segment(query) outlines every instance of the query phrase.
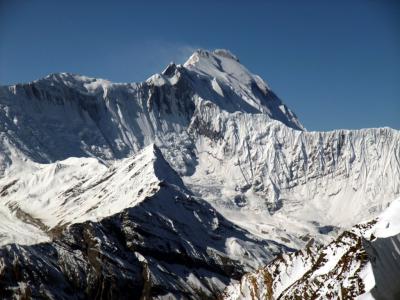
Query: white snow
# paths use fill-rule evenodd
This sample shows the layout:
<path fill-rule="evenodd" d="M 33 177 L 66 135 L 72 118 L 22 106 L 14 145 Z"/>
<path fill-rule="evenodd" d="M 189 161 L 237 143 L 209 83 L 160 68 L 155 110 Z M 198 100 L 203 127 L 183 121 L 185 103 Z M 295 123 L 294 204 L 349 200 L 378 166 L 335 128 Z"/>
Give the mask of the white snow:
<path fill-rule="evenodd" d="M 94 158 L 71 158 L 51 164 L 31 164 L 31 170 L 24 172 L 24 176 L 17 175 L 0 179 L 0 187 L 6 186 L 15 181 L 3 195 L 0 207 L 0 212 L 3 216 L 0 220 L 1 244 L 16 242 L 23 244 L 30 244 L 39 241 L 47 240 L 46 234 L 37 228 L 17 219 L 12 211 L 18 209 L 50 228 L 60 225 L 81 222 L 88 220 L 94 221 L 119 212 L 138 203 L 158 190 L 158 184 L 163 178 L 172 176 L 167 169 L 162 169 L 165 162 L 152 144 L 133 157 L 121 160 L 112 165 L 107 167 Z M 15 227 L 9 226 L 15 222 Z"/>
<path fill-rule="evenodd" d="M 378 216 L 378 221 L 371 230 L 365 234 L 372 234 L 378 238 L 386 238 L 400 233 L 400 198 L 391 203 L 387 209 L 383 213 Z"/>
<path fill-rule="evenodd" d="M 66 73 L 54 74 L 31 83 L 0 88 L 0 245 L 14 242 L 30 244 L 48 240 L 44 228 L 88 220 L 98 220 L 135 205 L 156 191 L 163 172 L 157 152 L 152 144 L 158 145 L 167 161 L 182 177 L 189 189 L 206 200 L 226 218 L 263 240 L 273 240 L 298 249 L 312 236 L 319 242 L 331 241 L 340 231 L 362 221 L 377 217 L 400 193 L 400 131 L 387 128 L 307 132 L 297 118 L 275 95 L 261 78 L 247 70 L 231 52 L 220 49 L 214 51 L 197 50 L 184 65 L 170 64 L 163 73 L 154 75 L 144 82 L 136 84 L 117 84 L 104 80 Z M 379 218 L 377 224 L 364 236 L 387 237 L 400 231 L 400 203 L 396 200 Z M 256 257 L 260 254 L 253 246 L 233 238 L 228 238 L 224 250 L 237 259 L 244 256 Z M 292 268 L 282 277 L 278 292 L 299 277 L 309 262 L 293 260 Z M 328 262 L 316 272 L 316 276 L 327 274 L 341 256 L 340 250 L 327 250 Z M 215 231 L 219 225 L 217 218 L 211 218 L 212 227 Z M 264 263 L 255 257 L 254 266 Z M 23 216 L 33 218 L 28 223 Z M 199 221 L 203 217 L 194 212 Z M 190 279 L 196 285 L 194 274 Z"/>
<path fill-rule="evenodd" d="M 273 299 L 282 298 L 293 296 L 300 291 L 306 291 L 317 283 L 318 299 L 325 299 L 326 295 L 331 295 L 335 292 L 340 299 L 341 287 L 351 288 L 355 293 L 360 286 L 354 282 L 362 282 L 361 289 L 363 293 L 356 299 L 374 299 L 372 291 L 378 283 L 375 276 L 380 276 L 378 290 L 381 296 L 386 294 L 385 288 L 390 289 L 390 295 L 394 295 L 398 289 L 395 285 L 398 276 L 397 261 L 400 254 L 398 245 L 400 228 L 394 226 L 385 228 L 385 224 L 397 223 L 400 215 L 400 199 L 396 199 L 377 219 L 376 223 L 371 220 L 354 227 L 351 232 L 342 236 L 328 245 L 320 248 L 312 246 L 297 253 L 287 254 L 256 271 L 243 276 L 240 282 L 231 284 L 224 292 L 224 299 L 260 299 L 273 296 Z M 368 256 L 369 261 L 363 263 L 360 259 L 360 254 L 366 251 L 360 244 L 360 235 L 367 240 L 374 239 L 378 236 L 386 238 L 371 251 L 375 257 Z M 269 291 L 264 279 L 267 272 L 272 275 L 273 295 L 267 295 Z M 388 285 L 383 288 L 382 279 Z M 395 283 L 388 283 L 387 280 L 393 280 Z"/>
<path fill-rule="evenodd" d="M 375 280 L 373 270 L 370 262 L 368 262 L 364 268 L 360 271 L 359 277 L 362 279 L 365 286 L 365 293 L 357 297 L 357 300 L 367 300 L 374 299 L 374 298 L 370 292 L 375 285 Z"/>
<path fill-rule="evenodd" d="M 12 212 L 6 207 L 0 205 L 0 245 L 11 244 L 9 243 L 28 244 L 35 244 L 43 242 L 49 241 L 49 237 L 41 230 L 35 226 L 25 222 L 21 220 Z"/>

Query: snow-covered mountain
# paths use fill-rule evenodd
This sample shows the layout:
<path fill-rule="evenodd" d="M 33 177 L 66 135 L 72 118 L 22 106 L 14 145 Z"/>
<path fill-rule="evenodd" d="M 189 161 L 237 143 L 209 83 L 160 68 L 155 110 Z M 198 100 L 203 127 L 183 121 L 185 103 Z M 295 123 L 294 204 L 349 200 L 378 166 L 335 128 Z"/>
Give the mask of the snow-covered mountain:
<path fill-rule="evenodd" d="M 252 75 L 237 61 L 225 55 L 221 56 L 224 51 L 218 51 L 219 55 L 204 51 L 197 51 L 184 66 L 171 64 L 160 74 L 154 75 L 145 82 L 137 84 L 114 84 L 104 80 L 63 73 L 55 74 L 31 83 L 4 87 L 0 88 L 1 110 L 0 117 L 2 154 L 0 165 L 3 172 L 17 159 L 16 155 L 27 157 L 35 161 L 47 163 L 71 157 L 93 156 L 105 160 L 124 158 L 136 152 L 145 146 L 155 142 L 172 153 L 166 157 L 175 161 L 174 167 L 190 173 L 192 160 L 190 146 L 193 142 L 186 132 L 199 104 L 205 101 L 211 101 L 226 111 L 235 112 L 263 113 L 270 118 L 276 118 L 294 128 L 302 127 L 293 114 L 268 88 L 260 78 Z M 210 74 L 204 73 L 208 70 Z"/>
<path fill-rule="evenodd" d="M 82 173 L 77 172 L 76 161 L 67 160 L 35 171 L 32 175 L 3 190 L 7 195 L 5 202 L 15 213 L 14 218 L 40 227 L 42 241 L 31 241 L 30 245 L 9 244 L 11 237 L 6 240 L 6 244 L 0 250 L 0 292 L 3 298 L 27 297 L 40 298 L 45 296 L 53 299 L 84 298 L 140 298 L 150 299 L 169 296 L 177 298 L 188 297 L 200 299 L 216 297 L 231 280 L 269 260 L 275 255 L 290 249 L 273 241 L 259 239 L 225 219 L 205 201 L 194 196 L 188 191 L 179 177 L 163 158 L 158 148 L 151 144 L 132 158 L 125 159 L 103 170 L 92 166 L 93 162 L 82 163 Z M 13 230 L 9 228 L 0 235 L 8 235 Z M 71 180 L 71 175 L 80 177 Z"/>
<path fill-rule="evenodd" d="M 103 227 L 131 211 L 140 212 L 129 217 L 138 232 L 147 227 L 143 240 L 150 248 L 138 252 L 155 267 L 167 263 L 161 258 L 170 256 L 177 243 L 188 245 L 201 240 L 201 245 L 188 251 L 187 258 L 165 272 L 176 279 L 154 275 L 157 295 L 192 295 L 198 292 L 213 298 L 234 278 L 239 278 L 242 273 L 263 266 L 277 253 L 302 248 L 313 238 L 317 243 L 331 241 L 341 232 L 362 221 L 376 217 L 400 194 L 400 132 L 389 128 L 308 132 L 289 108 L 277 97 L 260 77 L 249 72 L 232 53 L 226 50 L 197 50 L 184 65 L 169 64 L 163 72 L 141 83 L 112 83 L 106 80 L 65 73 L 53 74 L 34 82 L 0 87 L 0 244 L 5 252 L 0 257 L 14 257 L 28 269 L 55 251 L 57 244 L 79 237 L 72 235 L 89 225 L 97 231 L 89 237 L 94 240 L 115 239 L 116 230 L 107 231 Z M 74 288 L 66 269 L 78 270 L 75 256 L 65 261 L 52 260 L 63 287 Z M 136 261 L 124 245 L 134 243 L 135 235 L 114 241 L 117 249 Z M 194 275 L 190 261 L 199 257 L 208 275 Z M 16 292 L 18 279 L 10 277 L 1 288 Z M 224 258 L 217 263 L 207 259 L 209 246 Z M 90 262 L 84 276 L 99 276 L 98 268 Z M 163 234 L 172 230 L 175 234 L 173 246 L 162 240 Z M 232 260 L 232 273 L 219 271 Z M 104 290 L 109 284 L 113 273 L 105 273 Z M 91 296 L 81 285 L 77 297 Z M 112 250 L 107 243 L 106 248 L 95 248 L 103 253 Z M 213 229 L 222 227 L 222 234 L 212 235 Z M 151 232 L 157 229 L 160 234 L 153 240 Z M 11 260 L 3 260 L 3 265 L 10 269 Z M 38 243 L 45 246 L 43 252 L 37 252 Z M 119 269 L 121 261 L 113 261 L 112 266 Z M 86 249 L 78 248 L 87 261 Z M 220 278 L 217 284 L 211 280 L 214 275 Z M 182 283 L 194 279 L 190 287 Z M 96 268 L 96 274 L 88 272 L 89 268 Z M 154 221 L 160 213 L 163 221 Z M 29 281 L 21 281 L 31 289 Z M 155 255 L 151 247 L 159 249 Z"/>
<path fill-rule="evenodd" d="M 344 231 L 336 240 L 325 246 L 319 246 L 311 242 L 303 249 L 293 253 L 281 255 L 266 266 L 253 273 L 245 274 L 239 283 L 229 286 L 224 293 L 224 299 L 328 299 L 354 299 L 397 299 L 400 294 L 399 278 L 400 272 L 400 199 L 397 199 L 376 219 L 356 225 L 349 231 Z"/>

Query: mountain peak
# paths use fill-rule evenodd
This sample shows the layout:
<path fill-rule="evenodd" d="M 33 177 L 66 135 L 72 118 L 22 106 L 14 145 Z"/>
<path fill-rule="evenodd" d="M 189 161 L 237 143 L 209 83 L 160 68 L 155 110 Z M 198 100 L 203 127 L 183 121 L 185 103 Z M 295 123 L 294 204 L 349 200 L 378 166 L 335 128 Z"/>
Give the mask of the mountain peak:
<path fill-rule="evenodd" d="M 241 64 L 238 58 L 228 50 L 222 49 L 217 49 L 213 51 L 204 50 L 200 49 L 193 53 L 191 57 L 184 63 L 183 67 L 199 76 L 202 79 L 196 84 L 201 87 L 204 81 L 209 81 L 211 88 L 216 93 L 204 94 L 203 97 L 217 103 L 220 108 L 229 112 L 238 111 L 249 113 L 262 113 L 266 114 L 273 119 L 279 120 L 288 126 L 300 130 L 304 130 L 304 128 L 295 115 L 289 108 L 285 106 L 279 98 L 272 92 L 267 84 L 261 77 L 250 72 L 245 66 Z"/>
<path fill-rule="evenodd" d="M 215 49 L 213 52 L 215 55 L 227 58 L 232 59 L 238 62 L 240 62 L 237 56 L 233 54 L 233 53 L 226 49 Z"/>
<path fill-rule="evenodd" d="M 33 83 L 37 83 L 43 87 L 48 88 L 57 85 L 62 86 L 66 86 L 78 90 L 82 92 L 93 93 L 102 90 L 106 89 L 114 84 L 108 80 L 99 78 L 90 77 L 82 75 L 71 73 L 63 72 L 58 73 L 52 73 L 42 78 L 32 82 Z"/>
<path fill-rule="evenodd" d="M 227 60 L 231 62 L 231 63 L 235 63 L 240 64 L 240 62 L 237 56 L 232 53 L 232 52 L 226 49 L 216 49 L 211 51 L 209 50 L 203 49 L 199 49 L 194 52 L 184 64 L 186 67 L 191 65 L 195 65 L 198 62 L 202 60 L 208 60 L 213 62 L 223 60 Z"/>
<path fill-rule="evenodd" d="M 237 56 L 233 54 L 230 50 L 224 49 L 216 49 L 212 51 L 204 49 L 199 49 L 194 52 L 186 63 L 190 63 L 191 58 L 199 57 L 206 58 L 213 58 L 217 57 L 221 58 L 230 59 L 235 61 L 239 63 L 240 62 Z"/>
<path fill-rule="evenodd" d="M 255 114 L 265 114 L 272 119 L 277 120 L 292 128 L 299 130 L 304 129 L 294 113 L 290 111 L 272 91 L 261 77 L 251 73 L 246 67 L 241 64 L 237 56 L 225 49 L 217 49 L 212 51 L 200 49 L 193 53 L 189 59 L 182 65 L 171 62 L 161 73 L 154 74 L 144 82 L 136 84 L 132 83 L 114 83 L 104 79 L 94 78 L 66 72 L 52 74 L 32 82 L 4 88 L 4 91 L 14 93 L 20 92 L 29 98 L 40 99 L 49 99 L 57 103 L 65 103 L 75 99 L 81 104 L 83 96 L 97 97 L 100 102 L 112 93 L 124 95 L 131 94 L 141 94 L 140 90 L 145 92 L 147 84 L 153 87 L 152 97 L 160 97 L 168 101 L 165 106 L 170 112 L 171 100 L 175 101 L 171 93 L 173 89 L 178 91 L 179 97 L 186 94 L 185 98 L 195 95 L 205 100 L 215 103 L 221 110 L 229 112 L 241 112 Z M 91 114 L 98 116 L 102 110 L 92 108 Z M 83 105 L 94 103 L 93 98 Z M 179 100 L 175 102 L 179 106 L 183 101 Z M 166 88 L 170 92 L 160 91 Z M 168 99 L 164 95 L 171 95 Z"/>

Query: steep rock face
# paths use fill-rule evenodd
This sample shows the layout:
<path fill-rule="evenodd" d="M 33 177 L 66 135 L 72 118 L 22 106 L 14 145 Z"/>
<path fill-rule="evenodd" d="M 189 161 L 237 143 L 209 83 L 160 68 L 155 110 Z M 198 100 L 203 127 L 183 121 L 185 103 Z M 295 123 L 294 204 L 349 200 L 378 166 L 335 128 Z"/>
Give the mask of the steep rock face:
<path fill-rule="evenodd" d="M 211 102 L 205 102 L 198 106 L 188 130 L 195 138 L 198 157 L 198 166 L 195 173 L 184 179 L 192 188 L 215 205 L 227 211 L 235 222 L 243 219 L 243 212 L 262 214 L 266 225 L 262 226 L 259 218 L 245 218 L 243 225 L 254 223 L 251 227 L 259 234 L 272 231 L 267 224 L 276 221 L 281 222 L 287 232 L 279 231 L 276 236 L 285 236 L 293 241 L 291 230 L 299 235 L 304 234 L 331 231 L 338 227 L 350 228 L 355 223 L 375 216 L 387 206 L 400 192 L 400 133 L 390 128 L 354 130 L 339 130 L 328 132 L 318 132 L 296 131 L 262 114 L 251 114 L 238 112 L 231 114 L 221 110 Z"/>
<path fill-rule="evenodd" d="M 199 50 L 192 55 L 184 65 L 185 69 L 191 74 L 191 78 L 194 83 L 193 87 L 197 94 L 203 99 L 209 100 L 225 111 L 231 113 L 235 112 L 258 113 L 264 114 L 272 119 L 277 120 L 294 129 L 304 129 L 294 113 L 276 96 L 259 76 L 251 74 L 244 66 L 240 64 L 238 59 L 228 51 L 219 49 L 213 52 Z"/>
<path fill-rule="evenodd" d="M 375 283 L 374 288 L 369 292 L 375 299 L 399 299 L 400 295 L 400 283 L 398 279 L 400 276 L 400 234 L 392 236 L 383 238 L 378 238 L 377 240 L 366 243 L 365 248 L 372 265 L 372 271 Z"/>
<path fill-rule="evenodd" d="M 398 240 L 400 229 L 398 218 L 400 211 L 400 200 L 398 199 L 391 204 L 377 219 L 357 225 L 350 231 L 345 231 L 337 239 L 326 246 L 319 246 L 312 242 L 304 249 L 297 252 L 280 256 L 263 268 L 253 273 L 245 274 L 239 283 L 229 286 L 224 293 L 224 299 L 319 299 L 334 298 L 353 299 L 359 296 L 365 297 L 365 299 L 395 299 L 399 294 L 399 284 L 398 267 L 400 256 L 398 248 Z"/>
<path fill-rule="evenodd" d="M 159 86 L 146 82 L 139 84 L 113 84 L 100 80 L 69 74 L 56 74 L 31 83 L 1 88 L 0 97 L 1 101 L 0 120 L 3 147 L 12 149 L 3 153 L 3 169 L 13 161 L 14 152 L 22 152 L 21 156 L 29 158 L 37 162 L 46 163 L 71 157 L 93 156 L 103 160 L 120 159 L 133 154 L 156 140 L 156 135 L 162 140 L 168 140 L 171 133 L 179 134 L 189 122 L 191 113 L 194 109 L 194 104 L 190 99 L 192 91 L 184 86 L 183 80 L 177 80 L 174 85 L 170 84 Z"/>

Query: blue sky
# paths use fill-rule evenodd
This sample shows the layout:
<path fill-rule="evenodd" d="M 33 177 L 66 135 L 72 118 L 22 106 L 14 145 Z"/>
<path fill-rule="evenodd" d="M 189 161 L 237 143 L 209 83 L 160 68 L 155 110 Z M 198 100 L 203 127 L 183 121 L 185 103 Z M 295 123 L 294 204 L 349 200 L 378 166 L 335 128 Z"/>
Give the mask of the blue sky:
<path fill-rule="evenodd" d="M 104 78 L 118 82 L 142 81 L 155 72 L 160 72 L 171 60 L 181 64 L 196 48 L 228 48 L 253 72 L 260 75 L 297 115 L 308 130 L 327 130 L 339 128 L 355 128 L 389 126 L 400 129 L 400 1 L 357 0 L 349 1 L 205 1 L 110 1 L 0 0 L 0 84 L 7 84 L 30 81 L 54 72 L 69 72 Z"/>

